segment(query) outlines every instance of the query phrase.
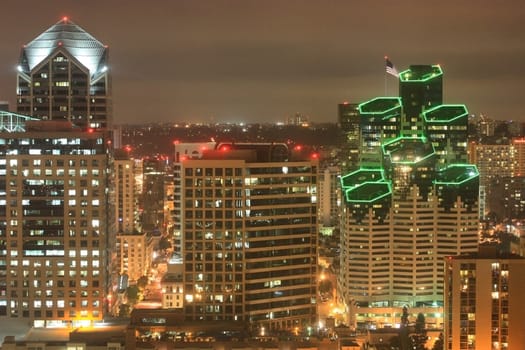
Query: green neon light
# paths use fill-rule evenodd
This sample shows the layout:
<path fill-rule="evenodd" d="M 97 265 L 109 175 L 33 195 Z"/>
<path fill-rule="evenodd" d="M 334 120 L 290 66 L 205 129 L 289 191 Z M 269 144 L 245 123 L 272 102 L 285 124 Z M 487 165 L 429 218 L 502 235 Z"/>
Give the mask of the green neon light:
<path fill-rule="evenodd" d="M 422 113 L 426 122 L 435 123 L 447 123 L 469 115 L 465 105 L 440 105 L 432 108 Z"/>
<path fill-rule="evenodd" d="M 394 164 L 403 164 L 410 165 L 418 163 L 423 161 L 434 155 L 435 151 L 434 146 L 430 143 L 428 143 L 431 147 L 430 153 L 422 154 L 419 159 L 412 160 L 408 161 L 407 160 L 397 161 L 393 159 L 393 154 L 405 151 L 405 149 L 401 148 L 403 145 L 408 144 L 422 145 L 427 143 L 427 138 L 423 136 L 415 137 L 411 137 L 401 136 L 381 146 L 384 154 L 390 157 L 391 162 Z M 398 147 L 395 149 L 389 149 L 389 148 Z"/>
<path fill-rule="evenodd" d="M 402 105 L 400 97 L 377 97 L 373 99 L 362 103 L 358 105 L 359 113 L 364 114 L 378 115 L 387 113 L 392 112 L 396 109 L 401 108 Z"/>
<path fill-rule="evenodd" d="M 406 70 L 399 73 L 399 79 L 403 82 L 425 82 L 433 79 L 443 75 L 443 71 L 439 65 L 434 65 L 430 66 L 433 69 L 427 73 L 422 75 L 416 74 L 418 72 L 413 72 L 410 68 Z"/>
<path fill-rule="evenodd" d="M 384 170 L 380 168 L 375 169 L 371 168 L 367 169 L 361 168 L 341 177 L 340 179 L 341 187 L 344 189 L 353 188 L 357 187 L 365 182 L 373 182 L 374 173 L 378 175 L 378 179 L 374 182 L 379 182 L 384 180 Z"/>
<path fill-rule="evenodd" d="M 362 203 L 371 203 L 376 202 L 381 199 L 390 195 L 391 195 L 392 191 L 390 182 L 366 182 L 362 184 L 362 185 L 352 189 L 350 189 L 345 192 L 345 198 L 347 202 Z M 365 197 L 360 194 L 365 194 L 368 199 L 360 199 L 356 197 Z"/>
<path fill-rule="evenodd" d="M 453 164 L 444 169 L 437 174 L 441 175 L 444 179 L 445 178 L 451 179 L 447 181 L 439 180 L 434 180 L 434 184 L 439 185 L 459 185 L 472 180 L 479 177 L 479 172 L 476 166 L 472 164 Z"/>

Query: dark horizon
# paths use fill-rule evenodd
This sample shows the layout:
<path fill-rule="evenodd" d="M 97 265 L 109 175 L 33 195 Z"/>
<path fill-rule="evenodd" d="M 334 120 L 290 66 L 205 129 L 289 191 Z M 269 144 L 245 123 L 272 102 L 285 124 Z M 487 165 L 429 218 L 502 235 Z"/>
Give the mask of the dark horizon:
<path fill-rule="evenodd" d="M 3 4 L 5 29 L 0 35 L 3 53 L 0 63 L 0 99 L 9 101 L 11 110 L 15 108 L 16 67 L 22 46 L 66 16 L 109 47 L 112 79 L 115 124 L 182 121 L 234 123 L 278 122 L 298 112 L 308 116 L 313 122 L 336 121 L 338 102 L 362 102 L 379 95 L 397 95 L 397 80 L 386 74 L 384 56 L 388 55 L 399 72 L 412 64 L 442 64 L 447 83 L 444 103 L 464 103 L 472 114 L 483 114 L 492 119 L 525 120 L 521 105 L 525 74 L 522 62 L 525 57 L 525 33 L 521 28 L 525 15 L 520 0 L 503 2 L 466 0 L 459 2 L 449 0 L 433 3 L 411 0 L 400 3 L 382 2 L 355 3 L 342 0 L 323 2 L 318 0 L 298 1 L 215 0 L 167 2 L 154 6 L 138 0 L 127 1 L 125 8 L 120 2 L 50 0 L 37 11 L 28 12 L 28 7 L 41 5 L 34 0 L 23 2 L 8 0 Z"/>

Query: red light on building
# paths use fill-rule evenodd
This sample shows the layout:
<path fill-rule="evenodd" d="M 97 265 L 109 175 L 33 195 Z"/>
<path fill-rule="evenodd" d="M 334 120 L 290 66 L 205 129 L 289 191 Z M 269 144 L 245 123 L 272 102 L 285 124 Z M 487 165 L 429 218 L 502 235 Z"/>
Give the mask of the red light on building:
<path fill-rule="evenodd" d="M 180 157 L 180 161 L 185 161 L 189 158 L 188 157 L 184 155 Z"/>
<path fill-rule="evenodd" d="M 180 142 L 179 140 L 174 140 L 173 143 L 173 145 L 177 145 L 181 143 Z"/>
<path fill-rule="evenodd" d="M 311 158 L 314 159 L 319 159 L 319 154 L 317 153 L 313 153 L 312 155 L 311 153 Z"/>
<path fill-rule="evenodd" d="M 89 133 L 93 133 L 94 131 L 94 129 L 92 128 L 88 128 L 87 131 Z"/>

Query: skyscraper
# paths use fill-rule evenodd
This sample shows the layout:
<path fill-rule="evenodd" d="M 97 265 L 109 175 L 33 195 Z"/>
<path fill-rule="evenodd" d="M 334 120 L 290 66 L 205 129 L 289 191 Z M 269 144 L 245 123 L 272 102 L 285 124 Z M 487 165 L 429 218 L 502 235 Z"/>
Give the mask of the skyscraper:
<path fill-rule="evenodd" d="M 403 307 L 416 308 L 426 314 L 427 323 L 436 327 L 442 326 L 443 284 L 444 277 L 443 260 L 445 256 L 475 251 L 477 247 L 478 204 L 479 176 L 475 166 L 466 164 L 467 130 L 467 112 L 463 105 L 442 105 L 442 72 L 439 66 L 425 66 L 417 65 L 399 74 L 401 97 L 379 97 L 358 105 L 361 118 L 361 157 L 360 168 L 341 177 L 344 204 L 341 227 L 341 268 L 338 282 L 339 294 L 348 307 L 350 320 L 357 326 L 383 326 L 399 324 Z"/>
<path fill-rule="evenodd" d="M 234 144 L 218 144 L 216 149 L 201 152 L 200 156 L 181 156 L 175 164 L 175 210 L 181 218 L 182 256 L 184 267 L 184 313 L 187 320 L 218 320 L 247 322 L 254 329 L 292 329 L 314 325 L 316 319 L 317 259 L 317 159 L 293 158 L 285 144 Z"/>
<path fill-rule="evenodd" d="M 79 131 L 65 121 L 25 121 L 25 131 L 0 132 L 0 318 L 20 318 L 35 326 L 48 327 L 91 325 L 94 321 L 103 319 L 105 313 L 108 287 L 108 248 L 114 222 L 111 218 L 112 208 L 109 204 L 108 190 L 110 158 L 108 151 L 108 141 L 104 133 Z"/>
<path fill-rule="evenodd" d="M 108 64 L 108 48 L 95 38 L 67 18 L 63 18 L 22 48 L 18 65 L 17 84 L 17 112 L 44 120 L 66 120 L 84 129 L 90 128 L 99 129 L 110 129 L 112 124 L 111 97 L 111 85 Z"/>

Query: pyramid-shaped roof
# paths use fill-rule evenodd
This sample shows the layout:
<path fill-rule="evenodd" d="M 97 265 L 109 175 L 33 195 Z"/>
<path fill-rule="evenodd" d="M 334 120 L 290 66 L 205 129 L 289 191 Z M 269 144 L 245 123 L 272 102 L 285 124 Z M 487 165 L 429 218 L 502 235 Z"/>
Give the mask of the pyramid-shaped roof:
<path fill-rule="evenodd" d="M 21 68 L 30 71 L 50 55 L 55 50 L 60 47 L 65 49 L 90 71 L 90 75 L 94 75 L 105 64 L 105 59 L 107 47 L 80 27 L 65 17 L 40 35 L 32 41 L 25 45 L 22 52 Z"/>

